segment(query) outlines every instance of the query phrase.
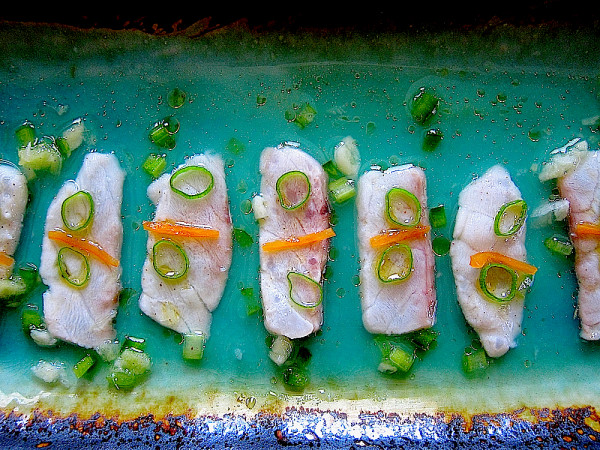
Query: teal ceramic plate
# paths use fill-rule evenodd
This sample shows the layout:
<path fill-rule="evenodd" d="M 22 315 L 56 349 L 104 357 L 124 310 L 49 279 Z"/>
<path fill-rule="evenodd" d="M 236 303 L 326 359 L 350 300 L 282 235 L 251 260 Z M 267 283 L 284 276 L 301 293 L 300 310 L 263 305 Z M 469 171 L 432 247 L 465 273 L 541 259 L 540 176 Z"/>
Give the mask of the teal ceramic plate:
<path fill-rule="evenodd" d="M 21 312 L 31 305 L 41 307 L 42 285 L 19 307 L 3 309 L 0 320 L 0 429 L 2 445 L 28 447 L 56 445 L 138 446 L 277 446 L 282 444 L 336 446 L 405 445 L 454 446 L 592 446 L 600 435 L 596 411 L 599 395 L 600 347 L 580 339 L 576 307 L 577 290 L 572 258 L 552 254 L 544 244 L 545 238 L 566 231 L 564 222 L 544 225 L 528 220 L 528 261 L 540 268 L 526 300 L 522 332 L 515 348 L 490 364 L 482 376 L 466 377 L 460 364 L 464 350 L 476 337 L 467 326 L 458 305 L 448 255 L 436 256 L 437 342 L 403 377 L 379 373 L 380 351 L 361 323 L 354 200 L 333 205 L 335 230 L 324 288 L 325 317 L 322 331 L 304 342 L 310 358 L 306 366 L 309 383 L 302 389 L 290 389 L 269 357 L 259 304 L 257 225 L 249 204 L 259 188 L 258 157 L 264 148 L 292 141 L 323 163 L 332 158 L 334 146 L 348 135 L 356 140 L 362 159 L 361 172 L 374 165 L 385 167 L 411 163 L 425 168 L 430 206 L 445 205 L 447 224 L 433 229 L 433 236 L 451 237 L 459 190 L 495 163 L 505 164 L 532 210 L 553 195 L 553 186 L 537 178 L 551 151 L 574 139 L 586 140 L 591 148 L 598 148 L 600 105 L 597 32 L 581 29 L 493 25 L 466 30 L 440 30 L 436 33 L 361 33 L 258 31 L 242 25 L 213 30 L 197 24 L 178 34 L 5 23 L 0 29 L 0 157 L 18 164 L 15 129 L 28 119 L 40 134 L 53 135 L 77 118 L 86 125 L 85 141 L 65 162 L 59 175 L 43 174 L 30 181 L 31 195 L 16 261 L 38 265 L 46 211 L 59 186 L 76 175 L 85 154 L 91 151 L 113 152 L 127 172 L 122 210 L 124 230 L 122 282 L 127 291 L 119 306 L 116 327 L 120 340 L 129 335 L 144 338 L 153 364 L 147 379 L 130 391 L 115 390 L 106 379 L 110 366 L 101 362 L 79 380 L 69 370 L 86 353 L 65 343 L 47 349 L 37 345 L 21 330 Z M 154 212 L 145 190 L 152 179 L 141 167 L 149 154 L 166 154 L 167 172 L 195 152 L 215 151 L 224 157 L 235 234 L 232 268 L 223 299 L 213 317 L 212 334 L 200 364 L 183 361 L 181 338 L 142 315 L 137 304 L 147 235 L 141 226 Z M 426 126 L 415 122 L 408 107 L 420 87 L 431 90 L 441 100 L 434 119 Z M 170 115 L 180 121 L 174 149 L 161 148 L 148 139 L 153 123 Z M 63 382 L 48 384 L 33 377 L 31 368 L 41 360 L 62 364 L 68 375 Z M 290 119 L 289 113 L 308 103 L 317 113 L 305 127 Z M 183 105 L 173 109 L 167 98 L 175 88 L 187 94 Z M 431 129 L 443 137 L 435 147 L 423 146 Z"/>

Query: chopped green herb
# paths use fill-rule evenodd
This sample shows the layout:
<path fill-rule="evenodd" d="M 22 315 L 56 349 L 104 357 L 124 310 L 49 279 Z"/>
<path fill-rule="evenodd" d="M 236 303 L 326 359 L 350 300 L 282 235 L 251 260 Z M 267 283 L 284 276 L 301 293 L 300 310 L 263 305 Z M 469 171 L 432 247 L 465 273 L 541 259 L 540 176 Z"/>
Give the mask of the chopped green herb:
<path fill-rule="evenodd" d="M 443 236 L 436 236 L 432 241 L 432 248 L 434 253 L 438 256 L 443 256 L 449 253 L 451 245 L 451 241 L 447 237 Z"/>
<path fill-rule="evenodd" d="M 258 313 L 261 309 L 260 301 L 258 297 L 255 293 L 253 287 L 245 287 L 240 289 L 241 294 L 245 301 L 246 307 L 246 311 L 248 316 Z"/>
<path fill-rule="evenodd" d="M 123 345 L 123 349 L 129 348 L 133 348 L 141 351 L 145 350 L 146 346 L 146 340 L 143 338 L 136 337 L 127 335 L 124 340 Z"/>
<path fill-rule="evenodd" d="M 423 141 L 423 150 L 430 152 L 434 151 L 439 145 L 443 138 L 443 132 L 439 129 L 429 129 L 425 134 Z"/>
<path fill-rule="evenodd" d="M 18 147 L 26 146 L 29 144 L 33 144 L 36 138 L 36 132 L 34 124 L 28 120 L 27 120 L 15 130 L 15 134 L 17 141 Z"/>
<path fill-rule="evenodd" d="M 251 246 L 254 242 L 254 240 L 250 234 L 245 230 L 241 228 L 236 227 L 233 231 L 233 236 L 235 240 L 241 247 L 246 248 Z"/>
<path fill-rule="evenodd" d="M 444 205 L 440 205 L 430 208 L 429 213 L 429 219 L 431 226 L 435 228 L 439 228 L 443 227 L 447 224 L 447 220 L 446 213 Z"/>
<path fill-rule="evenodd" d="M 167 99 L 169 106 L 176 109 L 181 107 L 185 103 L 186 97 L 186 92 L 178 88 L 173 88 L 169 93 Z"/>
<path fill-rule="evenodd" d="M 322 166 L 325 171 L 329 177 L 335 179 L 339 178 L 343 176 L 342 172 L 338 169 L 334 161 L 333 160 L 329 160 L 322 165 Z"/>
<path fill-rule="evenodd" d="M 175 148 L 176 144 L 174 135 L 179 131 L 179 122 L 176 118 L 172 117 L 167 117 L 155 123 L 149 133 L 149 139 L 156 145 L 163 148 L 170 149 Z"/>
<path fill-rule="evenodd" d="M 290 366 L 285 368 L 283 375 L 283 380 L 286 385 L 292 388 L 297 389 L 303 389 L 308 385 L 309 381 L 308 375 L 306 373 L 304 368 L 299 367 L 295 365 Z"/>
<path fill-rule="evenodd" d="M 166 167 L 167 164 L 165 155 L 151 154 L 150 153 L 142 165 L 142 169 L 147 173 L 153 177 L 158 178 L 162 173 Z"/>
<path fill-rule="evenodd" d="M 62 168 L 63 158 L 55 143 L 54 139 L 50 137 L 44 137 L 40 139 L 36 139 L 33 143 L 19 147 L 18 151 L 19 165 L 34 173 L 38 171 L 47 171 L 52 174 L 58 174 Z"/>
<path fill-rule="evenodd" d="M 25 308 L 21 314 L 21 322 L 23 331 L 28 335 L 32 329 L 39 329 L 44 327 L 44 321 L 41 312 L 37 309 L 29 308 Z"/>
<path fill-rule="evenodd" d="M 464 352 L 462 356 L 462 368 L 465 374 L 470 376 L 474 376 L 479 375 L 484 372 L 487 367 L 489 363 L 485 350 L 483 348 L 479 348 L 467 347 Z"/>
<path fill-rule="evenodd" d="M 294 106 L 292 110 L 287 110 L 285 114 L 286 120 L 290 122 L 294 122 L 302 128 L 304 128 L 310 124 L 314 119 L 317 113 L 316 109 L 314 109 L 310 104 L 306 103 L 300 107 Z"/>
<path fill-rule="evenodd" d="M 131 389 L 140 382 L 150 369 L 151 365 L 150 357 L 144 352 L 130 347 L 123 350 L 114 362 L 112 367 L 112 371 L 107 378 L 117 389 Z"/>

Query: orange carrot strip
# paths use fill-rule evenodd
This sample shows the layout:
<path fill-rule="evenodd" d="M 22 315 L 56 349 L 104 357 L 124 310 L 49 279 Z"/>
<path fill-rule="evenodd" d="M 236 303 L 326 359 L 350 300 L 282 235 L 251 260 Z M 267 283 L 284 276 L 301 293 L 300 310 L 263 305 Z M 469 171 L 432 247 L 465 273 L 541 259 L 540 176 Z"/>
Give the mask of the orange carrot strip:
<path fill-rule="evenodd" d="M 267 252 L 279 251 L 304 246 L 327 239 L 336 235 L 332 228 L 327 228 L 327 229 L 317 232 L 297 237 L 292 237 L 280 240 L 271 241 L 263 244 L 263 250 Z"/>
<path fill-rule="evenodd" d="M 0 250 L 0 265 L 9 267 L 13 265 L 14 263 L 14 259 L 9 255 L 4 252 L 1 252 Z"/>
<path fill-rule="evenodd" d="M 369 240 L 372 247 L 377 248 L 387 246 L 408 240 L 423 238 L 430 231 L 430 226 L 417 225 L 417 226 L 409 228 L 395 229 L 389 230 L 373 237 Z"/>
<path fill-rule="evenodd" d="M 587 222 L 583 222 L 575 224 L 573 228 L 572 233 L 573 234 L 580 237 L 600 237 L 600 226 L 596 224 Z"/>
<path fill-rule="evenodd" d="M 56 229 L 48 232 L 48 238 L 78 249 L 94 256 L 107 265 L 115 267 L 119 267 L 119 261 L 109 254 L 97 243 L 85 238 L 76 237 L 60 229 Z"/>
<path fill-rule="evenodd" d="M 186 224 L 180 223 L 174 223 L 166 221 L 144 221 L 143 224 L 144 229 L 160 234 L 196 238 L 219 238 L 219 230 Z"/>
<path fill-rule="evenodd" d="M 532 275 L 536 273 L 537 269 L 536 267 L 524 262 L 507 256 L 497 252 L 490 251 L 488 252 L 480 252 L 471 256 L 470 265 L 475 268 L 481 268 L 490 263 L 501 263 L 519 272 Z"/>

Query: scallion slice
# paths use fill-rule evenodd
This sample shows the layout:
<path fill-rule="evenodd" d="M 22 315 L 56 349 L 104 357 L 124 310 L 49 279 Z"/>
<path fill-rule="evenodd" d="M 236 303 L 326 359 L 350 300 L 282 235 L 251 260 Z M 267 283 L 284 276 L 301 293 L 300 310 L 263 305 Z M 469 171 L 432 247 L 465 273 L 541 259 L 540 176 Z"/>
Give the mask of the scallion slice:
<path fill-rule="evenodd" d="M 400 243 L 392 246 L 383 251 L 378 261 L 376 268 L 377 275 L 380 281 L 387 283 L 395 282 L 405 280 L 411 275 L 413 267 L 413 256 L 411 248 L 405 244 Z"/>
<path fill-rule="evenodd" d="M 153 247 L 153 264 L 156 271 L 162 278 L 173 280 L 178 279 L 184 276 L 187 272 L 189 268 L 189 260 L 185 251 L 181 246 L 170 240 L 166 239 L 162 239 L 155 243 Z"/>
<path fill-rule="evenodd" d="M 329 183 L 328 188 L 333 198 L 336 203 L 342 203 L 348 200 L 356 195 L 356 189 L 354 181 L 345 177 L 341 177 Z"/>
<path fill-rule="evenodd" d="M 83 287 L 88 282 L 90 274 L 90 266 L 87 256 L 80 252 L 70 247 L 62 247 L 59 251 L 57 257 L 57 263 L 60 275 L 69 284 L 76 287 Z"/>
<path fill-rule="evenodd" d="M 305 275 L 297 272 L 289 272 L 287 276 L 289 287 L 289 295 L 293 303 L 303 308 L 314 308 L 321 304 L 323 297 L 322 287 L 321 287 L 320 283 Z"/>
<path fill-rule="evenodd" d="M 90 354 L 87 354 L 73 366 L 73 371 L 76 377 L 80 378 L 86 374 L 96 363 L 96 359 Z"/>
<path fill-rule="evenodd" d="M 527 214 L 527 205 L 525 201 L 521 199 L 519 199 L 507 203 L 502 206 L 496 215 L 494 222 L 494 231 L 497 236 L 506 237 L 514 235 L 524 224 Z"/>
<path fill-rule="evenodd" d="M 300 171 L 289 171 L 280 176 L 276 183 L 276 189 L 281 206 L 287 210 L 294 210 L 305 204 L 310 195 L 311 189 L 311 185 L 307 175 Z"/>
<path fill-rule="evenodd" d="M 206 337 L 203 333 L 199 332 L 200 333 L 188 333 L 183 335 L 183 346 L 182 355 L 185 360 L 200 360 L 203 358 L 204 350 L 206 342 Z"/>
<path fill-rule="evenodd" d="M 386 192 L 386 213 L 389 220 L 395 224 L 406 227 L 411 227 L 415 226 L 419 223 L 421 216 L 421 206 L 419 201 L 415 195 L 407 190 L 399 187 L 395 187 Z"/>
<path fill-rule="evenodd" d="M 286 362 L 290 356 L 294 348 L 294 345 L 291 339 L 285 336 L 281 335 L 276 335 L 270 347 L 269 356 L 272 361 L 279 366 Z"/>
<path fill-rule="evenodd" d="M 214 186 L 214 179 L 212 173 L 204 167 L 198 166 L 186 166 L 177 170 L 170 178 L 170 188 L 176 193 L 187 199 L 198 199 L 204 197 L 211 191 Z"/>
<path fill-rule="evenodd" d="M 87 228 L 91 224 L 94 214 L 94 202 L 90 193 L 86 191 L 78 191 L 65 199 L 62 204 L 61 211 L 62 219 L 65 226 L 72 231 L 80 231 Z"/>
<path fill-rule="evenodd" d="M 486 297 L 498 303 L 506 303 L 512 300 L 515 296 L 518 290 L 518 276 L 516 271 L 506 265 L 497 263 L 490 263 L 481 268 L 479 279 L 479 286 Z"/>

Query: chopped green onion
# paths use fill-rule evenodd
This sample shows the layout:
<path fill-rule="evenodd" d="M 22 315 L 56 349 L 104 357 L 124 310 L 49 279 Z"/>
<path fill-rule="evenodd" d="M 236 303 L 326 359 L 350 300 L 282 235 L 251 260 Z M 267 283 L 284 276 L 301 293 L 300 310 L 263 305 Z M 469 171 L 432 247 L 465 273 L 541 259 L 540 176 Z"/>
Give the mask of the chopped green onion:
<path fill-rule="evenodd" d="M 335 146 L 334 153 L 334 160 L 337 167 L 345 176 L 354 177 L 358 174 L 361 162 L 361 157 L 355 140 L 348 136 Z"/>
<path fill-rule="evenodd" d="M 202 333 L 188 333 L 183 335 L 183 349 L 182 353 L 185 360 L 200 360 L 203 358 L 204 350 L 206 342 L 206 336 Z"/>
<path fill-rule="evenodd" d="M 565 256 L 569 256 L 573 251 L 573 245 L 568 238 L 561 236 L 555 236 L 557 235 L 546 238 L 544 241 L 544 245 L 551 251 L 556 254 Z"/>
<path fill-rule="evenodd" d="M 187 199 L 198 199 L 204 197 L 211 191 L 214 186 L 214 179 L 212 173 L 204 167 L 198 166 L 184 166 L 176 171 L 170 178 L 170 188 L 176 193 Z"/>
<path fill-rule="evenodd" d="M 156 271 L 162 278 L 173 280 L 183 277 L 187 272 L 189 268 L 189 260 L 184 249 L 173 241 L 166 239 L 162 239 L 155 243 L 153 247 L 153 264 Z"/>
<path fill-rule="evenodd" d="M 413 365 L 415 358 L 415 348 L 406 335 L 376 335 L 375 342 L 381 353 L 381 361 L 378 368 L 379 371 L 387 373 L 394 373 L 398 371 L 407 372 Z"/>
<path fill-rule="evenodd" d="M 416 226 L 419 222 L 421 217 L 421 206 L 419 201 L 415 195 L 407 190 L 399 187 L 394 187 L 387 192 L 385 197 L 386 203 L 386 213 L 389 220 L 393 223 L 401 226 L 408 227 Z"/>
<path fill-rule="evenodd" d="M 269 352 L 269 356 L 272 361 L 280 367 L 290 356 L 294 347 L 291 339 L 285 336 L 281 335 L 277 335 L 274 339 Z"/>
<path fill-rule="evenodd" d="M 289 171 L 280 176 L 276 183 L 276 189 L 281 206 L 287 210 L 294 210 L 304 205 L 310 196 L 311 188 L 310 182 L 306 174 L 300 171 Z"/>
<path fill-rule="evenodd" d="M 165 155 L 150 154 L 146 159 L 142 165 L 142 169 L 147 173 L 153 177 L 157 178 L 161 175 L 165 168 L 167 164 Z"/>
<path fill-rule="evenodd" d="M 9 307 L 15 307 L 21 304 L 21 299 L 28 291 L 28 287 L 25 281 L 20 276 L 11 276 L 13 277 L 0 279 L 0 298 L 5 305 Z"/>
<path fill-rule="evenodd" d="M 45 137 L 24 146 L 19 147 L 18 152 L 19 164 L 23 167 L 34 172 L 45 170 L 52 174 L 58 174 L 62 167 L 63 158 L 59 150 L 56 146 L 54 140 L 48 137 Z"/>
<path fill-rule="evenodd" d="M 15 130 L 15 134 L 17 141 L 19 147 L 26 146 L 30 144 L 33 144 L 36 138 L 36 132 L 33 123 L 27 120 Z"/>
<path fill-rule="evenodd" d="M 423 150 L 430 152 L 434 151 L 443 139 L 443 132 L 438 129 L 431 129 L 426 132 L 423 141 Z"/>
<path fill-rule="evenodd" d="M 21 316 L 21 322 L 23 331 L 28 335 L 32 329 L 40 329 L 44 327 L 44 321 L 41 312 L 37 309 L 27 308 L 22 311 Z"/>
<path fill-rule="evenodd" d="M 432 241 L 432 249 L 435 254 L 439 256 L 443 256 L 449 253 L 451 245 L 451 241 L 444 236 L 436 236 Z"/>
<path fill-rule="evenodd" d="M 467 347 L 465 351 L 462 356 L 462 368 L 464 372 L 468 375 L 476 375 L 484 371 L 488 367 L 489 363 L 485 350 L 483 348 L 479 348 L 475 349 L 471 347 Z"/>
<path fill-rule="evenodd" d="M 421 350 L 426 351 L 430 349 L 434 344 L 437 340 L 439 333 L 431 328 L 424 328 L 410 332 L 402 336 L 407 339 L 414 345 Z"/>
<path fill-rule="evenodd" d="M 80 231 L 87 228 L 91 224 L 94 214 L 94 202 L 90 193 L 86 191 L 79 191 L 66 198 L 63 202 L 61 208 L 61 214 L 64 225 L 71 231 Z"/>
<path fill-rule="evenodd" d="M 107 379 L 118 389 L 129 389 L 135 386 L 150 369 L 151 365 L 150 357 L 144 352 L 133 348 L 127 348 L 121 352 L 113 364 L 112 371 Z"/>
<path fill-rule="evenodd" d="M 384 283 L 396 282 L 405 280 L 411 275 L 413 267 L 413 256 L 411 248 L 407 244 L 398 243 L 386 249 L 379 258 L 376 268 L 377 275 L 380 281 Z"/>
<path fill-rule="evenodd" d="M 328 188 L 335 202 L 342 203 L 352 198 L 356 195 L 356 190 L 354 181 L 345 177 L 341 177 L 329 183 Z"/>
<path fill-rule="evenodd" d="M 167 99 L 169 106 L 176 109 L 181 107 L 185 103 L 186 97 L 186 92 L 178 88 L 173 88 L 169 93 Z"/>
<path fill-rule="evenodd" d="M 60 153 L 63 158 L 67 158 L 71 156 L 72 150 L 70 147 L 69 143 L 66 138 L 62 137 L 58 137 L 54 140 L 56 146 Z"/>
<path fill-rule="evenodd" d="M 409 371 L 412 366 L 414 362 L 415 358 L 414 350 L 407 346 L 397 345 L 393 345 L 388 358 L 392 365 L 403 372 Z"/>
<path fill-rule="evenodd" d="M 90 274 L 90 266 L 87 257 L 80 252 L 70 247 L 62 247 L 59 251 L 57 257 L 57 263 L 61 277 L 69 284 L 76 287 L 82 287 L 88 282 Z"/>
<path fill-rule="evenodd" d="M 341 177 L 343 176 L 342 172 L 338 169 L 334 161 L 333 160 L 329 160 L 322 165 L 323 168 L 329 177 L 336 179 Z"/>
<path fill-rule="evenodd" d="M 502 206 L 496 215 L 494 222 L 494 231 L 497 236 L 504 237 L 512 236 L 522 227 L 525 222 L 527 214 L 527 204 L 523 199 L 519 199 L 507 203 Z"/>
<path fill-rule="evenodd" d="M 287 275 L 289 286 L 289 295 L 293 303 L 303 308 L 314 308 L 321 304 L 323 297 L 323 292 L 320 283 L 305 275 L 297 272 L 289 272 Z"/>
<path fill-rule="evenodd" d="M 444 205 L 440 205 L 430 208 L 429 213 L 429 219 L 431 226 L 435 228 L 439 228 L 443 227 L 447 224 L 447 220 L 446 213 Z"/>
<path fill-rule="evenodd" d="M 84 121 L 81 117 L 72 121 L 69 126 L 64 129 L 60 138 L 65 140 L 65 144 L 68 146 L 68 150 L 67 154 L 62 156 L 67 157 L 71 155 L 72 151 L 80 147 L 84 140 L 85 134 L 85 126 Z M 65 146 L 62 151 L 66 150 Z"/>
<path fill-rule="evenodd" d="M 123 349 L 128 348 L 133 348 L 141 351 L 145 350 L 146 346 L 146 339 L 133 336 L 131 336 L 127 335 L 124 340 L 123 345 Z"/>
<path fill-rule="evenodd" d="M 170 149 L 175 148 L 176 144 L 174 135 L 179 131 L 179 123 L 177 119 L 173 117 L 168 117 L 156 123 L 155 123 L 149 134 L 150 140 L 155 144 L 163 148 Z"/>
<path fill-rule="evenodd" d="M 436 114 L 439 103 L 439 99 L 431 93 L 423 88 L 421 88 L 418 94 L 413 97 L 411 108 L 411 114 L 414 120 L 420 124 L 425 124 Z"/>
<path fill-rule="evenodd" d="M 493 263 L 488 263 L 481 269 L 479 279 L 479 285 L 485 296 L 492 300 L 500 303 L 504 303 L 508 302 L 514 298 L 518 289 L 518 277 L 516 271 L 509 267 L 503 264 Z"/>
<path fill-rule="evenodd" d="M 88 372 L 96 363 L 96 359 L 91 355 L 87 354 L 73 366 L 73 371 L 76 377 L 80 378 Z"/>

